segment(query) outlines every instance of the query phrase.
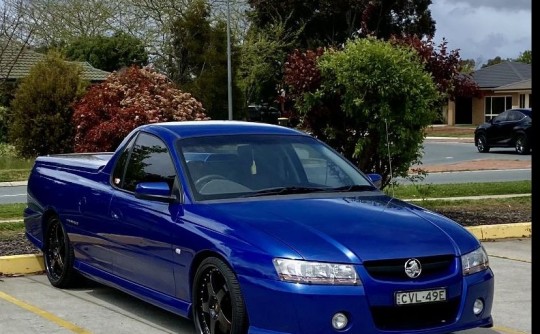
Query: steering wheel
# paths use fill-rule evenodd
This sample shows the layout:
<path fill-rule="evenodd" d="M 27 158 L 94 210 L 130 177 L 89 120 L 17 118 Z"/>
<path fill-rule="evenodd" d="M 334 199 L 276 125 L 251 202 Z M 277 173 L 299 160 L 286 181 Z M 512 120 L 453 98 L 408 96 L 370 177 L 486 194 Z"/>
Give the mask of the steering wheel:
<path fill-rule="evenodd" d="M 203 187 L 202 186 L 211 181 L 221 179 L 221 180 L 225 180 L 227 179 L 223 176 L 218 174 L 208 174 L 210 175 L 206 175 L 198 179 L 195 183 L 195 187 L 198 191 L 199 190 Z"/>

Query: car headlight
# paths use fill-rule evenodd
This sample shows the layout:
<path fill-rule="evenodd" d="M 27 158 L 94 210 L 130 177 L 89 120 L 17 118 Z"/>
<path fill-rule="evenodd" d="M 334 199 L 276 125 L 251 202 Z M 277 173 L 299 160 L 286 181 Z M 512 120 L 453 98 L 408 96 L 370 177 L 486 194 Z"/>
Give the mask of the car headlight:
<path fill-rule="evenodd" d="M 360 285 L 361 281 L 353 265 L 317 262 L 311 262 L 300 260 L 284 259 L 276 257 L 273 261 L 274 266 L 281 280 L 291 282 L 309 284 L 347 285 Z"/>
<path fill-rule="evenodd" d="M 472 274 L 485 270 L 489 268 L 489 261 L 488 256 L 484 248 L 482 246 L 471 253 L 465 254 L 461 256 L 462 272 L 463 276 L 471 275 Z"/>

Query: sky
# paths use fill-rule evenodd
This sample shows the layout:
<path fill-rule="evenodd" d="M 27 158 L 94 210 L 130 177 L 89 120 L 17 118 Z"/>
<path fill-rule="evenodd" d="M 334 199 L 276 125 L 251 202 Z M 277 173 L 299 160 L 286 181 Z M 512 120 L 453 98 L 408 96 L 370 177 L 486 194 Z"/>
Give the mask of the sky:
<path fill-rule="evenodd" d="M 517 58 L 523 51 L 532 50 L 532 15 L 531 10 L 532 0 L 432 0 L 432 4 L 429 8 L 436 27 L 434 40 L 438 46 L 444 37 L 448 43 L 446 47 L 450 50 L 459 49 L 461 59 L 473 59 L 478 66 L 500 55 L 501 59 L 512 58 Z"/>

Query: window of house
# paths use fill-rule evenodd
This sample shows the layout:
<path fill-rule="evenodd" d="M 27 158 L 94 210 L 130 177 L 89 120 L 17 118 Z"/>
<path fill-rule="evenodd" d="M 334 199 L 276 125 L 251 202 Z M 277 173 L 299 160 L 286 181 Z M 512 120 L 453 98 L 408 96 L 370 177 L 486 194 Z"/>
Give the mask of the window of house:
<path fill-rule="evenodd" d="M 485 121 L 487 122 L 499 114 L 512 107 L 512 96 L 486 96 L 485 99 Z"/>

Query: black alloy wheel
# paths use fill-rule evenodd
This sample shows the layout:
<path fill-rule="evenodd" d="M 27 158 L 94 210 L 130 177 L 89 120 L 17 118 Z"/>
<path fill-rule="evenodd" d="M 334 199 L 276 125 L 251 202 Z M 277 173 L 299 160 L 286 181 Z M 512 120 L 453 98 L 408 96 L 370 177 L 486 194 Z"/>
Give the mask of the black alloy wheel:
<path fill-rule="evenodd" d="M 68 237 L 62 224 L 57 217 L 53 217 L 48 221 L 46 232 L 43 251 L 47 276 L 51 284 L 52 285 L 59 288 L 66 288 L 72 285 L 75 275 L 73 267 L 74 257 L 74 253 Z"/>
<path fill-rule="evenodd" d="M 525 155 L 530 153 L 530 147 L 528 144 L 526 136 L 522 134 L 523 135 L 519 135 L 515 143 L 515 149 L 518 154 Z"/>
<path fill-rule="evenodd" d="M 247 332 L 247 316 L 239 284 L 233 271 L 221 260 L 213 256 L 202 261 L 195 276 L 193 288 L 193 317 L 197 333 L 202 334 L 242 334 Z"/>
<path fill-rule="evenodd" d="M 481 134 L 483 135 L 479 135 L 476 140 L 476 144 L 477 148 L 480 153 L 485 153 L 489 152 L 490 149 L 488 145 L 487 147 L 487 140 L 485 136 L 485 135 Z"/>

